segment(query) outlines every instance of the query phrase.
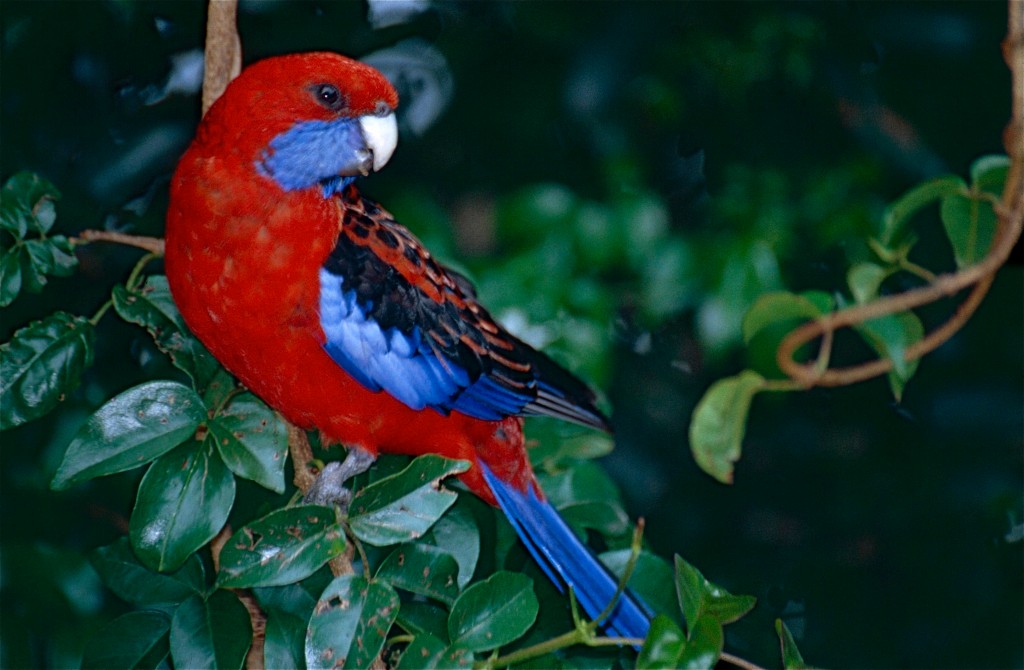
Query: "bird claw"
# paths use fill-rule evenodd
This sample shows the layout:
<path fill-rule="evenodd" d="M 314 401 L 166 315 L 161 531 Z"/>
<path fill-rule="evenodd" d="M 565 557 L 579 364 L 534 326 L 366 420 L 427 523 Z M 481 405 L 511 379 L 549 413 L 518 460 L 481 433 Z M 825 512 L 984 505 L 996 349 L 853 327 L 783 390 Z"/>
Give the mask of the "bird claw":
<path fill-rule="evenodd" d="M 308 491 L 303 497 L 304 503 L 339 507 L 343 513 L 347 511 L 353 496 L 352 491 L 344 486 L 347 481 L 364 472 L 374 463 L 375 457 L 362 449 L 352 448 L 343 462 L 330 462 L 323 468 Z"/>

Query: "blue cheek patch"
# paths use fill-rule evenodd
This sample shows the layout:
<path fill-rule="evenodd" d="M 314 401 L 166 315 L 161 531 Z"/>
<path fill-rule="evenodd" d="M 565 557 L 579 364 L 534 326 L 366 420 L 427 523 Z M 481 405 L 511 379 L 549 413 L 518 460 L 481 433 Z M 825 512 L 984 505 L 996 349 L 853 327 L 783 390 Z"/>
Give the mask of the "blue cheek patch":
<path fill-rule="evenodd" d="M 356 178 L 352 176 L 340 176 L 340 172 L 352 164 L 357 151 L 366 147 L 356 119 L 341 119 L 333 121 L 301 121 L 272 139 L 256 166 L 260 173 L 273 179 L 286 191 L 298 190 L 320 185 L 326 198 L 346 188 Z"/>

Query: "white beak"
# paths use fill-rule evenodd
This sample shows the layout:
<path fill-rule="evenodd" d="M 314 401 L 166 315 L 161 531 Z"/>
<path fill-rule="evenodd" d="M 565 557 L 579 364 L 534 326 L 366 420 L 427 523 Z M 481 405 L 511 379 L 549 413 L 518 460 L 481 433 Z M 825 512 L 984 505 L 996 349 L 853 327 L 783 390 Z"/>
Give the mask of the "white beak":
<path fill-rule="evenodd" d="M 386 165 L 397 146 L 398 132 L 395 114 L 392 112 L 385 116 L 369 115 L 362 116 L 358 120 L 366 147 L 372 154 L 372 166 L 374 171 L 378 171 Z"/>

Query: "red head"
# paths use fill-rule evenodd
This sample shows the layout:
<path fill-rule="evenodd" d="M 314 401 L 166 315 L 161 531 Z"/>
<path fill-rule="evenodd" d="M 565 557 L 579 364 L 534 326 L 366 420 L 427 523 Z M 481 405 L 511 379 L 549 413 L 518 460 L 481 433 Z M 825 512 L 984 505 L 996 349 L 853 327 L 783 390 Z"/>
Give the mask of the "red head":
<path fill-rule="evenodd" d="M 358 175 L 380 169 L 389 159 L 397 140 L 394 111 L 398 101 L 397 93 L 384 76 L 372 67 L 334 53 L 313 52 L 269 58 L 247 67 L 227 88 L 206 114 L 198 131 L 193 148 L 207 155 L 233 156 L 256 168 L 262 175 L 274 179 L 283 190 L 294 190 L 319 186 L 328 194 Z"/>

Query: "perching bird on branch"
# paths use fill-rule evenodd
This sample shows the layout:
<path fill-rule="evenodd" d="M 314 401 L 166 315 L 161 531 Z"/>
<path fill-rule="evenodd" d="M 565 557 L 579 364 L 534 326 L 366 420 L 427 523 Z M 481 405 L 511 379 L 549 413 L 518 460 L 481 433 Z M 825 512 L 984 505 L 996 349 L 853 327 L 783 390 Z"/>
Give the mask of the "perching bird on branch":
<path fill-rule="evenodd" d="M 334 53 L 308 53 L 266 59 L 244 70 L 205 115 L 173 178 L 166 234 L 166 270 L 173 296 L 190 328 L 228 370 L 296 426 L 318 430 L 327 443 L 344 444 L 350 451 L 343 468 L 333 464 L 322 473 L 312 494 L 319 500 L 337 495 L 343 476 L 367 469 L 378 453 L 437 454 L 473 464 L 461 477 L 469 489 L 491 504 L 499 505 L 544 571 L 561 589 L 571 585 L 588 616 L 596 617 L 613 598 L 617 583 L 560 518 L 539 489 L 525 450 L 521 416 L 549 415 L 606 431 L 611 427 L 586 386 L 564 368 L 508 333 L 478 302 L 468 280 L 437 262 L 416 238 L 379 205 L 363 196 L 353 182 L 385 166 L 397 145 L 396 92 L 377 70 Z M 607 619 L 606 630 L 622 637 L 645 638 L 651 617 L 645 605 L 627 592 Z"/>

